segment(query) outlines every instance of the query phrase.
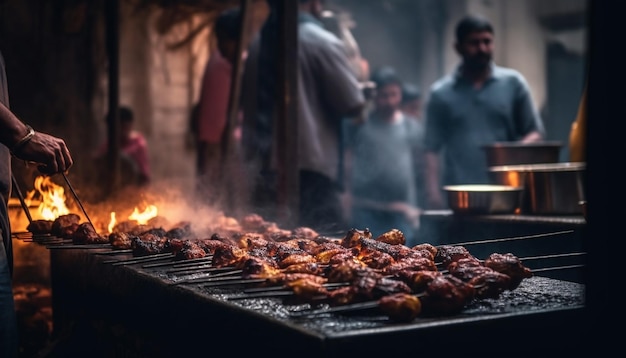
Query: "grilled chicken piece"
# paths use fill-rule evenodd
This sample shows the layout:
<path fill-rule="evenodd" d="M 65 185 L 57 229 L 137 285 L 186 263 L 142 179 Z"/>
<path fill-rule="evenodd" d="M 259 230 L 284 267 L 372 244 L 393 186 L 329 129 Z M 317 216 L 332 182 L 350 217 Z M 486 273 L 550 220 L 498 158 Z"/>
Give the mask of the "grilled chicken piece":
<path fill-rule="evenodd" d="M 371 239 L 372 235 L 368 228 L 362 231 L 354 228 L 349 230 L 344 238 L 342 239 L 341 244 L 343 247 L 348 248 L 359 247 L 361 244 L 361 239 L 364 238 Z"/>
<path fill-rule="evenodd" d="M 184 260 L 202 258 L 206 256 L 205 250 L 197 243 L 191 240 L 183 240 L 182 243 L 182 247 L 178 250 L 173 250 L 175 253 L 175 260 Z"/>
<path fill-rule="evenodd" d="M 529 268 L 524 266 L 519 258 L 510 253 L 505 254 L 493 253 L 484 261 L 484 265 L 491 268 L 496 271 L 508 275 L 511 279 L 508 289 L 511 290 L 517 288 L 523 279 L 532 277 L 533 273 Z"/>
<path fill-rule="evenodd" d="M 357 257 L 361 261 L 369 267 L 375 269 L 382 269 L 391 265 L 395 261 L 391 255 L 387 253 L 379 251 L 367 250 L 362 250 Z"/>
<path fill-rule="evenodd" d="M 52 230 L 53 221 L 51 220 L 33 220 L 33 221 L 29 223 L 27 227 L 27 231 L 28 231 L 35 235 L 40 235 L 51 234 Z"/>
<path fill-rule="evenodd" d="M 294 282 L 300 280 L 308 280 L 320 284 L 325 284 L 328 280 L 325 278 L 320 276 L 304 273 L 291 273 L 287 274 L 282 272 L 281 274 L 273 276 L 267 279 L 266 284 L 269 285 L 289 285 L 290 282 Z"/>
<path fill-rule="evenodd" d="M 442 265 L 447 268 L 449 264 L 458 260 L 462 258 L 475 258 L 466 248 L 462 246 L 447 245 L 443 245 L 438 247 L 437 252 L 435 258 L 435 262 L 444 264 Z"/>
<path fill-rule="evenodd" d="M 355 276 L 348 286 L 339 288 L 328 293 L 328 298 L 331 305 L 339 305 L 376 300 L 388 295 L 398 293 L 411 293 L 411 289 L 403 282 L 391 279 L 383 276 L 371 270 L 354 270 Z"/>
<path fill-rule="evenodd" d="M 434 261 L 437 254 L 438 249 L 434 246 L 431 244 L 427 243 L 424 243 L 413 246 L 411 249 L 413 250 L 420 251 L 427 251 L 431 253 Z"/>
<path fill-rule="evenodd" d="M 468 281 L 469 284 L 475 286 L 475 294 L 476 298 L 484 299 L 487 298 L 498 298 L 503 291 L 507 290 L 510 285 L 511 279 L 508 275 L 489 269 L 489 271 L 479 274 Z"/>
<path fill-rule="evenodd" d="M 378 305 L 381 311 L 387 315 L 391 321 L 405 323 L 413 321 L 421 312 L 422 307 L 420 299 L 414 295 L 405 293 L 398 293 L 385 296 L 378 300 Z"/>
<path fill-rule="evenodd" d="M 475 290 L 473 286 L 451 275 L 441 275 L 433 279 L 428 285 L 426 289 L 426 295 L 421 298 L 423 310 L 424 313 L 429 315 L 452 314 L 458 313 L 474 298 Z"/>
<path fill-rule="evenodd" d="M 301 278 L 297 278 L 291 281 L 287 281 L 285 284 L 286 287 L 292 290 L 295 295 L 301 300 L 303 299 L 308 300 L 312 299 L 318 296 L 322 296 L 323 297 L 327 296 L 328 292 L 324 286 L 324 282 L 321 280 L 312 280 L 307 277 L 303 277 Z"/>
<path fill-rule="evenodd" d="M 366 266 L 362 262 L 355 260 L 347 260 L 336 264 L 328 266 L 325 270 L 325 277 L 327 277 L 329 282 L 351 282 L 356 278 L 358 270 L 373 270 Z"/>
<path fill-rule="evenodd" d="M 158 254 L 172 252 L 171 245 L 170 247 L 169 239 L 158 236 L 151 233 L 145 233 L 140 236 L 134 237 L 132 238 L 131 247 L 134 256 L 142 256 Z"/>
<path fill-rule="evenodd" d="M 393 229 L 389 231 L 382 234 L 375 239 L 377 241 L 383 242 L 392 245 L 403 245 L 406 243 L 406 239 L 404 235 L 400 230 L 396 229 Z"/>
<path fill-rule="evenodd" d="M 108 237 L 98 234 L 92 224 L 88 222 L 86 222 L 78 225 L 78 226 L 72 235 L 72 242 L 75 244 L 105 244 L 109 243 Z"/>
<path fill-rule="evenodd" d="M 52 224 L 51 230 L 51 234 L 58 237 L 63 238 L 72 238 L 73 233 L 75 232 L 78 227 L 80 223 L 80 219 L 79 215 L 72 213 L 69 214 L 61 215 L 54 220 Z"/>
<path fill-rule="evenodd" d="M 218 247 L 223 247 L 225 248 L 234 247 L 234 243 L 230 244 L 219 240 L 211 239 L 198 239 L 197 244 L 201 247 L 202 247 L 206 254 L 212 255 Z"/>
<path fill-rule="evenodd" d="M 109 241 L 113 248 L 114 249 L 131 249 L 132 245 L 132 238 L 134 237 L 124 232 L 113 232 L 109 234 Z"/>
<path fill-rule="evenodd" d="M 443 275 L 440 271 L 435 271 L 425 270 L 421 271 L 403 270 L 398 272 L 393 276 L 400 280 L 401 280 L 407 284 L 411 288 L 412 292 L 421 292 L 425 291 L 427 287 L 435 278 Z"/>
<path fill-rule="evenodd" d="M 248 257 L 241 266 L 242 274 L 241 273 L 242 278 L 246 279 L 255 278 L 268 278 L 277 275 L 281 274 L 281 270 L 279 269 L 277 264 L 273 261 L 268 259 L 255 257 Z"/>
<path fill-rule="evenodd" d="M 386 275 L 393 275 L 401 271 L 407 270 L 414 271 L 420 271 L 424 270 L 431 271 L 437 271 L 437 268 L 433 260 L 427 258 L 421 257 L 409 257 L 393 263 L 387 266 L 382 268 L 382 273 Z"/>

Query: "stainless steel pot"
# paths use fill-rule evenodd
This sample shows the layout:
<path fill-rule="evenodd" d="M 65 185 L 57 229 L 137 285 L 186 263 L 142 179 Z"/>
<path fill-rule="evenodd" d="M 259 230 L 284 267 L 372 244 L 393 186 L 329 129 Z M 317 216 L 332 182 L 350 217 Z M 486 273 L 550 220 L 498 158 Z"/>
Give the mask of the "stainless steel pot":
<path fill-rule="evenodd" d="M 559 156 L 563 143 L 559 141 L 544 141 L 532 143 L 508 142 L 499 142 L 488 145 L 482 147 L 485 152 L 488 166 L 516 165 L 527 164 L 554 163 L 559 162 Z"/>
<path fill-rule="evenodd" d="M 503 185 L 492 185 L 469 184 L 465 185 L 452 185 L 443 187 L 444 191 L 446 192 L 449 206 L 454 213 L 459 214 L 513 214 L 520 209 L 521 201 L 522 187 Z"/>
<path fill-rule="evenodd" d="M 523 194 L 521 212 L 527 214 L 552 215 L 583 215 L 583 209 L 580 202 L 585 200 L 584 185 L 584 174 L 586 167 L 586 163 L 580 162 L 564 162 L 560 163 L 552 163 L 504 166 L 496 166 L 489 169 L 493 184 L 523 186 Z"/>

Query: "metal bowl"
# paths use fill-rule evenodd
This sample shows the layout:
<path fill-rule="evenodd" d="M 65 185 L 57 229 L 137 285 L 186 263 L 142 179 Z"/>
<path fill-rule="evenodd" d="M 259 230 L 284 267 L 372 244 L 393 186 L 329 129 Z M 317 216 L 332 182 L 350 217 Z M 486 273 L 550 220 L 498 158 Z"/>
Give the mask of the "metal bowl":
<path fill-rule="evenodd" d="M 558 162 L 561 148 L 564 144 L 559 141 L 543 141 L 531 143 L 509 142 L 499 142 L 488 145 L 482 147 L 485 152 L 488 166 L 514 165 L 525 164 L 554 163 Z"/>
<path fill-rule="evenodd" d="M 504 185 L 494 185 L 468 184 L 466 185 L 452 185 L 443 187 L 444 191 L 446 192 L 449 206 L 454 213 L 459 214 L 513 214 L 519 211 L 522 197 L 523 187 Z"/>
<path fill-rule="evenodd" d="M 520 186 L 524 188 L 524 192 L 522 201 L 521 212 L 527 214 L 552 215 L 583 215 L 583 209 L 579 202 L 585 200 L 584 185 L 585 187 L 584 174 L 587 163 L 581 162 L 562 162 L 558 163 L 500 166 L 490 167 L 489 171 L 493 183 L 499 185 L 505 185 Z"/>

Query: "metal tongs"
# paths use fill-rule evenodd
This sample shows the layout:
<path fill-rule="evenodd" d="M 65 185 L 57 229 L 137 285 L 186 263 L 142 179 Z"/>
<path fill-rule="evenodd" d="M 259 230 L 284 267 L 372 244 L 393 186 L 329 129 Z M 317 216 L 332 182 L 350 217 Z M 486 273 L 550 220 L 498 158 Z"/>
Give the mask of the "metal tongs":
<path fill-rule="evenodd" d="M 69 180 L 64 172 L 62 173 L 61 173 L 65 181 L 73 195 L 76 201 L 80 207 L 87 220 L 95 230 L 95 227 L 89 217 L 82 203 L 74 189 Z"/>

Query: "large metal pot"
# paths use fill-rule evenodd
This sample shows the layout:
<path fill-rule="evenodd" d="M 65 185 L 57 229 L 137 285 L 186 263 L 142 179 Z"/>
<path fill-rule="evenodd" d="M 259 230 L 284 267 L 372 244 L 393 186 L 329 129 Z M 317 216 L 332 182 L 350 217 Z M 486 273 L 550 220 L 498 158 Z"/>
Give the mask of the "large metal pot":
<path fill-rule="evenodd" d="M 499 166 L 489 167 L 490 175 L 494 183 L 500 185 L 522 186 L 524 188 L 521 209 L 521 213 L 547 215 L 580 215 L 584 213 L 580 202 L 585 200 L 584 189 L 584 174 L 586 167 L 586 163 L 580 162 L 562 162 L 557 163 Z"/>
<path fill-rule="evenodd" d="M 442 187 L 446 193 L 449 206 L 454 213 L 459 214 L 513 214 L 520 209 L 521 201 L 521 196 L 523 188 L 514 186 L 501 185 L 466 184 L 468 185 L 451 185 Z"/>
<path fill-rule="evenodd" d="M 512 142 L 499 142 L 488 145 L 482 147 L 485 152 L 488 166 L 517 165 L 526 164 L 555 163 L 559 162 L 560 151 L 563 143 L 559 141 L 543 141 L 541 142 L 528 143 Z"/>

